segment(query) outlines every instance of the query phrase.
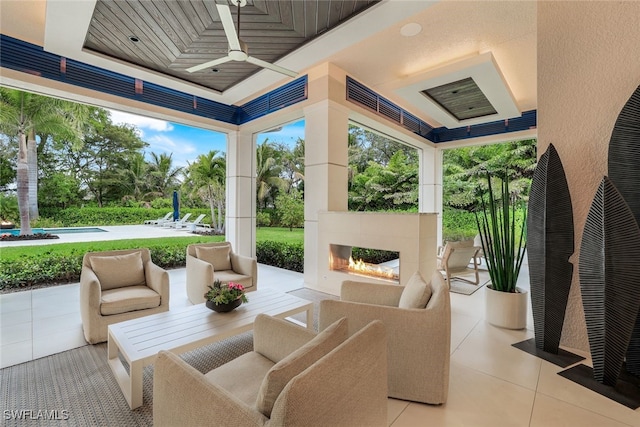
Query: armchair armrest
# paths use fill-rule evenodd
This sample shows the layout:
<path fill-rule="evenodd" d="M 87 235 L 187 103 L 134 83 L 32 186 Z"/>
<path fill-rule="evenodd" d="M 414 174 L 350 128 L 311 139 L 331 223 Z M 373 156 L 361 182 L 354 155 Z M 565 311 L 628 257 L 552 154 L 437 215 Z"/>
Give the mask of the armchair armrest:
<path fill-rule="evenodd" d="M 186 256 L 186 285 L 188 298 L 193 304 L 204 303 L 205 301 L 204 294 L 207 292 L 208 286 L 213 284 L 214 270 L 213 265 L 188 254 Z"/>
<path fill-rule="evenodd" d="M 173 353 L 161 351 L 156 358 L 153 382 L 153 418 L 155 426 L 167 426 L 171 427 L 179 425 L 199 426 L 210 425 L 213 419 L 217 425 L 233 427 L 238 426 L 263 426 L 269 420 L 258 411 L 236 398 L 225 390 L 206 380 L 205 376 Z"/>
<path fill-rule="evenodd" d="M 343 281 L 341 288 L 341 300 L 396 307 L 398 306 L 404 287 L 396 285 L 376 284 L 364 282 L 350 281 Z"/>
<path fill-rule="evenodd" d="M 157 292 L 161 297 L 161 306 L 169 306 L 170 294 L 169 275 L 167 271 L 152 262 L 147 262 L 144 267 L 145 271 L 145 277 L 147 286 Z"/>
<path fill-rule="evenodd" d="M 252 277 L 252 284 L 255 290 L 257 283 L 257 260 L 254 258 L 237 254 L 232 252 L 230 255 L 232 268 L 234 272 L 244 275 Z"/>
<path fill-rule="evenodd" d="M 101 286 L 98 278 L 94 271 L 87 267 L 82 267 L 81 275 L 80 292 L 81 309 L 90 309 L 99 311 L 99 309 L 101 298 Z"/>
<path fill-rule="evenodd" d="M 285 320 L 280 319 L 265 315 L 258 315 L 255 320 L 253 337 L 254 343 L 254 350 L 275 363 L 280 361 L 315 337 L 315 333 Z"/>

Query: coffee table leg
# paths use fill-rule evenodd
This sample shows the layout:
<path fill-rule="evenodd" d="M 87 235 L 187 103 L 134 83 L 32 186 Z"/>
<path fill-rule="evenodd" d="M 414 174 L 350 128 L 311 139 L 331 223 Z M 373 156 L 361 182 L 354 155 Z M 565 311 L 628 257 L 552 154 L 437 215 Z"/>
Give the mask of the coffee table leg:
<path fill-rule="evenodd" d="M 125 399 L 132 410 L 142 405 L 143 401 L 143 365 L 141 361 L 131 362 L 129 368 L 128 374 L 118 355 L 119 349 L 116 342 L 109 332 L 108 339 L 108 362 L 116 380 L 122 391 Z"/>

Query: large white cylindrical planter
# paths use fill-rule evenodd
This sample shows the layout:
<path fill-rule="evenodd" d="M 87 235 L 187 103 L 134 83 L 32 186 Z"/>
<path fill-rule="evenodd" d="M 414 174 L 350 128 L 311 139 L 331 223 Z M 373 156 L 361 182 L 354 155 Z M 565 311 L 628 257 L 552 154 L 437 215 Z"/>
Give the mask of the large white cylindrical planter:
<path fill-rule="evenodd" d="M 503 328 L 510 329 L 526 329 L 527 319 L 528 293 L 518 288 L 516 293 L 494 291 L 489 284 L 486 288 L 485 310 L 486 320 L 492 325 Z"/>

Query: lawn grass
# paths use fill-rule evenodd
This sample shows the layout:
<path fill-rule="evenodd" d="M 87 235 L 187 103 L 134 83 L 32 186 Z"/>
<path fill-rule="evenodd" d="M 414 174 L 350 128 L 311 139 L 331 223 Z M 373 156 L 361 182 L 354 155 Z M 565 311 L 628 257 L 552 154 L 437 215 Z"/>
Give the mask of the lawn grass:
<path fill-rule="evenodd" d="M 256 239 L 258 242 L 265 241 L 270 241 L 290 243 L 304 243 L 304 228 L 294 228 L 291 232 L 288 228 L 268 227 L 256 228 Z"/>
<path fill-rule="evenodd" d="M 224 236 L 204 236 L 190 235 L 192 236 L 178 237 L 131 239 L 106 241 L 65 243 L 42 245 L 4 247 L 0 249 L 0 258 L 5 262 L 28 257 L 38 258 L 55 254 L 83 254 L 87 252 L 149 247 L 156 247 L 165 243 L 173 245 L 182 243 L 186 248 L 187 244 L 206 242 L 224 241 Z M 262 228 L 256 230 L 256 241 L 271 241 L 293 243 L 304 243 L 304 229 L 296 229 L 291 231 L 287 228 Z"/>
<path fill-rule="evenodd" d="M 186 247 L 189 244 L 195 243 L 220 241 L 224 240 L 224 236 L 195 236 L 156 238 L 130 239 L 106 241 L 84 242 L 65 243 L 44 245 L 24 246 L 4 247 L 0 250 L 2 261 L 6 262 L 27 257 L 31 257 L 38 258 L 55 254 L 83 254 L 87 252 L 100 251 L 106 251 L 122 249 L 152 247 L 156 247 L 165 243 L 173 245 L 182 244 Z"/>

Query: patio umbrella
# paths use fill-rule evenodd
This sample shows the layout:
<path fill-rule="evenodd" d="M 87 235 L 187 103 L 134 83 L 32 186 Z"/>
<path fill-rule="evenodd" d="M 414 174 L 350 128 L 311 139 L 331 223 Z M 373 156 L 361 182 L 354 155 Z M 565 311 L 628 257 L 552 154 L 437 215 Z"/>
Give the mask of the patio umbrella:
<path fill-rule="evenodd" d="M 177 222 L 180 218 L 179 205 L 178 193 L 174 189 L 173 196 L 173 220 Z"/>

